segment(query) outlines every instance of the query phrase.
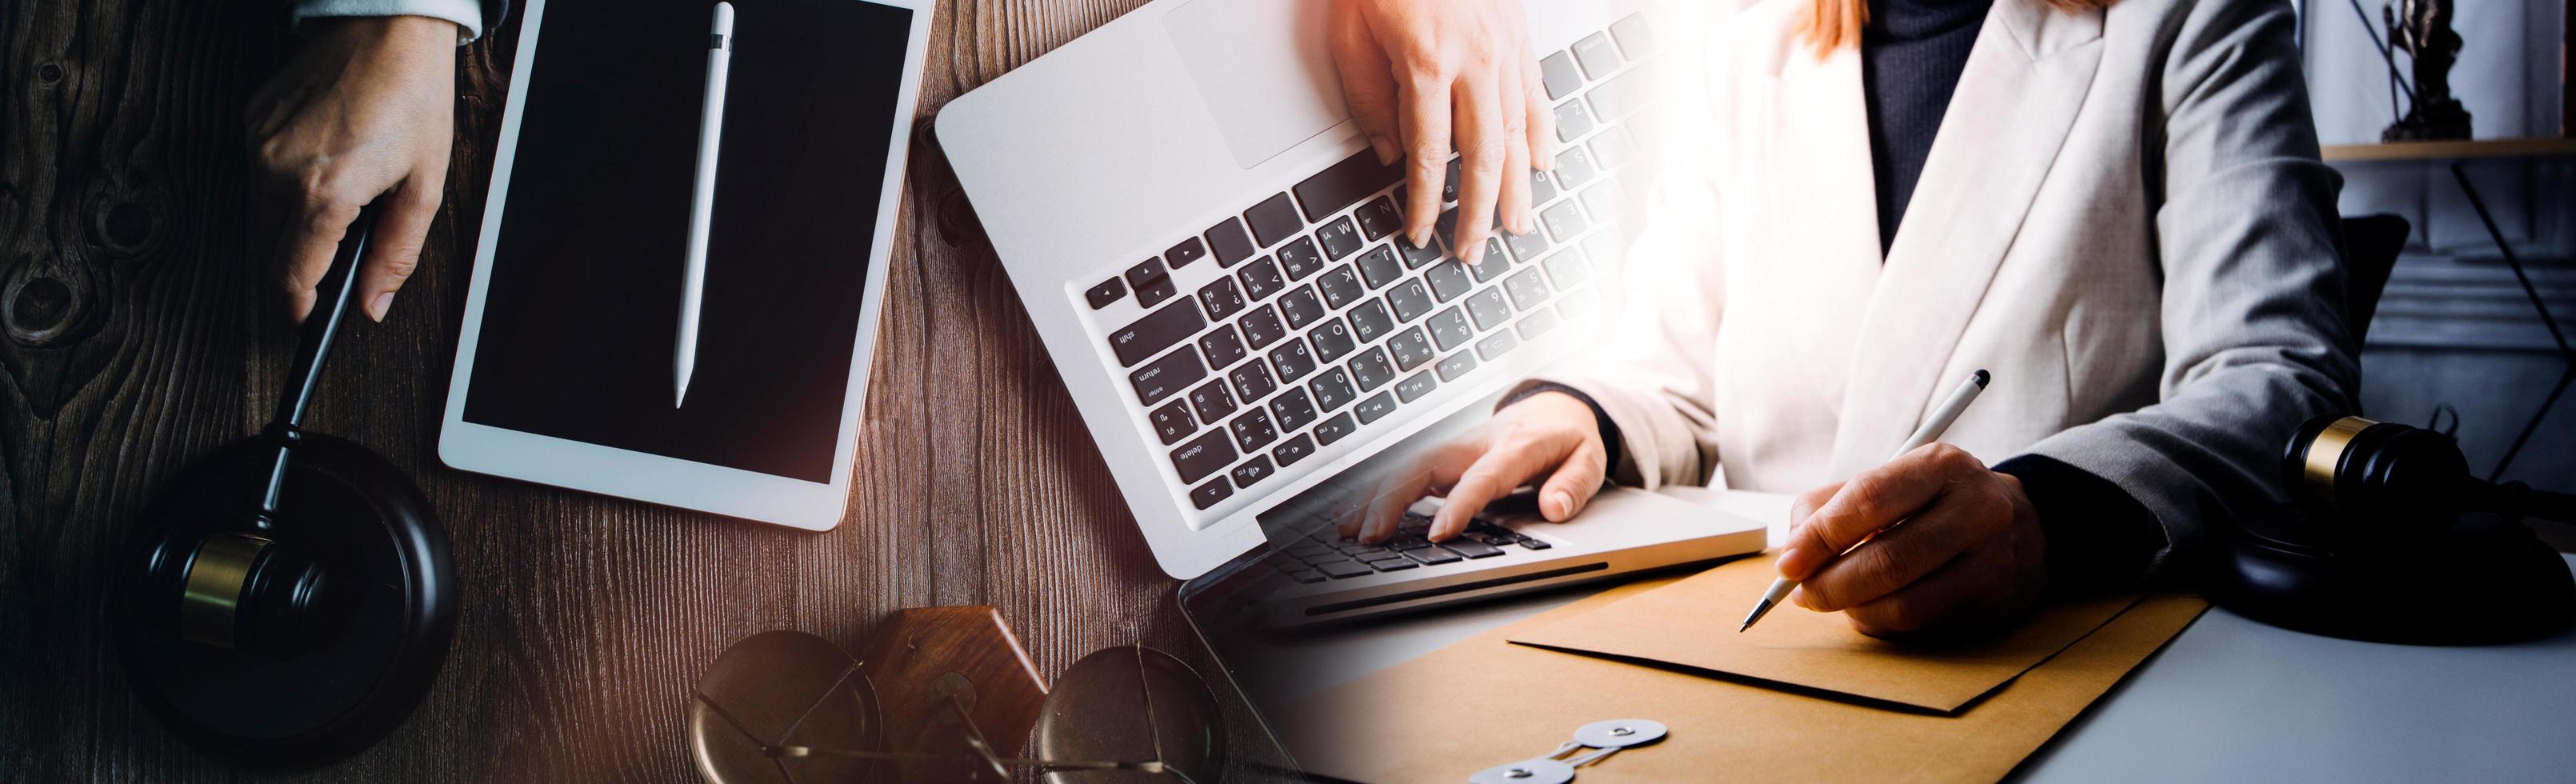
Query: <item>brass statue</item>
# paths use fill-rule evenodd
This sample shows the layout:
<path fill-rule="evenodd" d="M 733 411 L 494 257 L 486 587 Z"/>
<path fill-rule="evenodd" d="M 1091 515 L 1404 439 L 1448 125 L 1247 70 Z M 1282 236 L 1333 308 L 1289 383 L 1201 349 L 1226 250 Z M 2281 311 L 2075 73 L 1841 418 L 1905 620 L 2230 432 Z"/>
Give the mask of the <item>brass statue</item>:
<path fill-rule="evenodd" d="M 2413 104 L 2406 115 L 2383 131 L 2383 141 L 2466 139 L 2471 137 L 2471 116 L 2451 92 L 2447 79 L 2464 43 L 2452 26 L 2453 0 L 2388 0 L 2382 11 L 2391 46 L 2410 55 L 2413 74 Z"/>

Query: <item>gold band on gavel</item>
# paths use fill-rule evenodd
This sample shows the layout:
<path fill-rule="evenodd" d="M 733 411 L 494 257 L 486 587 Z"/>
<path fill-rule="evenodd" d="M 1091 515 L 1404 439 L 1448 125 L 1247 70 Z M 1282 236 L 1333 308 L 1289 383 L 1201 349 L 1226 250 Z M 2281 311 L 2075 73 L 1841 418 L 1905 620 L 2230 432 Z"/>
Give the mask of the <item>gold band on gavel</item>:
<path fill-rule="evenodd" d="M 181 600 L 180 621 L 183 637 L 192 641 L 225 648 L 234 646 L 238 603 L 245 589 L 251 567 L 270 542 L 266 539 L 230 533 L 212 534 L 201 544 L 190 563 Z"/>
<path fill-rule="evenodd" d="M 2363 417 L 2346 416 L 2330 424 L 2313 439 L 2306 452 L 2303 476 L 2311 497 L 2331 504 L 2336 501 L 2335 481 L 2337 468 L 2354 437 L 2364 430 L 2380 423 Z"/>

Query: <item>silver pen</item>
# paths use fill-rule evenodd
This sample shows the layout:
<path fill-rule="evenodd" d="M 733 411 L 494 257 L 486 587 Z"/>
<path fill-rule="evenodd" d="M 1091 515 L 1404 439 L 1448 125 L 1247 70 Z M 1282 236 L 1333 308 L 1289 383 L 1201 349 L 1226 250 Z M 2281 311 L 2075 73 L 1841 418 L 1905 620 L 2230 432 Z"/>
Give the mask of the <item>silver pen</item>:
<path fill-rule="evenodd" d="M 1890 459 L 1902 456 L 1941 438 L 1948 428 L 1979 395 L 1989 382 L 1990 376 L 1986 370 L 1981 369 L 1974 372 L 1918 429 Z M 1799 581 L 1782 577 L 1775 580 L 1743 622 L 1738 632 L 1746 631 L 1799 585 Z M 1853 544 L 1853 550 L 1868 541 L 1865 536 L 1861 543 Z"/>
<path fill-rule="evenodd" d="M 719 2 L 714 5 L 698 153 L 695 169 L 693 196 L 678 325 L 674 350 L 675 409 L 683 403 L 692 374 L 698 341 L 708 241 L 714 202 L 718 153 L 720 149 L 735 16 L 731 4 Z"/>

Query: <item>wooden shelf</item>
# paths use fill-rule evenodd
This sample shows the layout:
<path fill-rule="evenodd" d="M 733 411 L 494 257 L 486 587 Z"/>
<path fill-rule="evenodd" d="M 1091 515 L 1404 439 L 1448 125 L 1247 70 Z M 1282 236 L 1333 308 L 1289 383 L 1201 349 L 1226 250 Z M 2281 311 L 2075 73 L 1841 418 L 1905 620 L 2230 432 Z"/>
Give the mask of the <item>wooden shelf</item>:
<path fill-rule="evenodd" d="M 2576 139 L 2548 137 L 2451 141 L 2421 141 L 2336 145 L 2325 145 L 2321 150 L 2323 159 L 2330 162 L 2411 161 L 2435 161 L 2484 158 L 2564 156 L 2576 155 Z"/>

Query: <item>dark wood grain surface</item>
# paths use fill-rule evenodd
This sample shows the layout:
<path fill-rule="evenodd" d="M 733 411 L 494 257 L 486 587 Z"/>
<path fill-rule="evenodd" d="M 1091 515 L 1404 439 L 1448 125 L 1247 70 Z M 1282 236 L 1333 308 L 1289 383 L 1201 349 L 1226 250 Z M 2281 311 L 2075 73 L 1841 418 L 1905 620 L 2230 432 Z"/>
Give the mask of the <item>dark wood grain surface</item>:
<path fill-rule="evenodd" d="M 1013 624 L 1040 671 L 1051 676 L 1091 650 L 1140 638 L 1209 671 L 1173 601 L 1174 584 L 1155 565 L 926 127 L 945 101 L 1126 11 L 1142 0 L 949 0 L 937 14 L 847 523 L 816 535 L 452 471 L 437 462 L 436 436 L 517 35 L 516 19 L 459 53 L 456 155 L 424 264 L 383 326 L 361 325 L 341 340 L 308 426 L 376 449 L 414 477 L 447 520 L 463 587 L 463 611 L 448 664 L 420 709 L 388 739 L 347 761 L 301 775 L 309 780 L 694 780 L 681 729 L 688 686 L 725 645 L 763 629 L 800 628 L 859 651 L 890 611 L 909 606 L 991 603 Z M 141 712 L 117 671 L 104 623 L 108 564 L 143 501 L 189 460 L 258 428 L 295 341 L 264 276 L 271 257 L 250 212 L 240 107 L 297 43 L 267 0 L 0 0 L 0 414 L 0 775 L 0 780 L 214 780 L 246 777 L 186 749 Z"/>

